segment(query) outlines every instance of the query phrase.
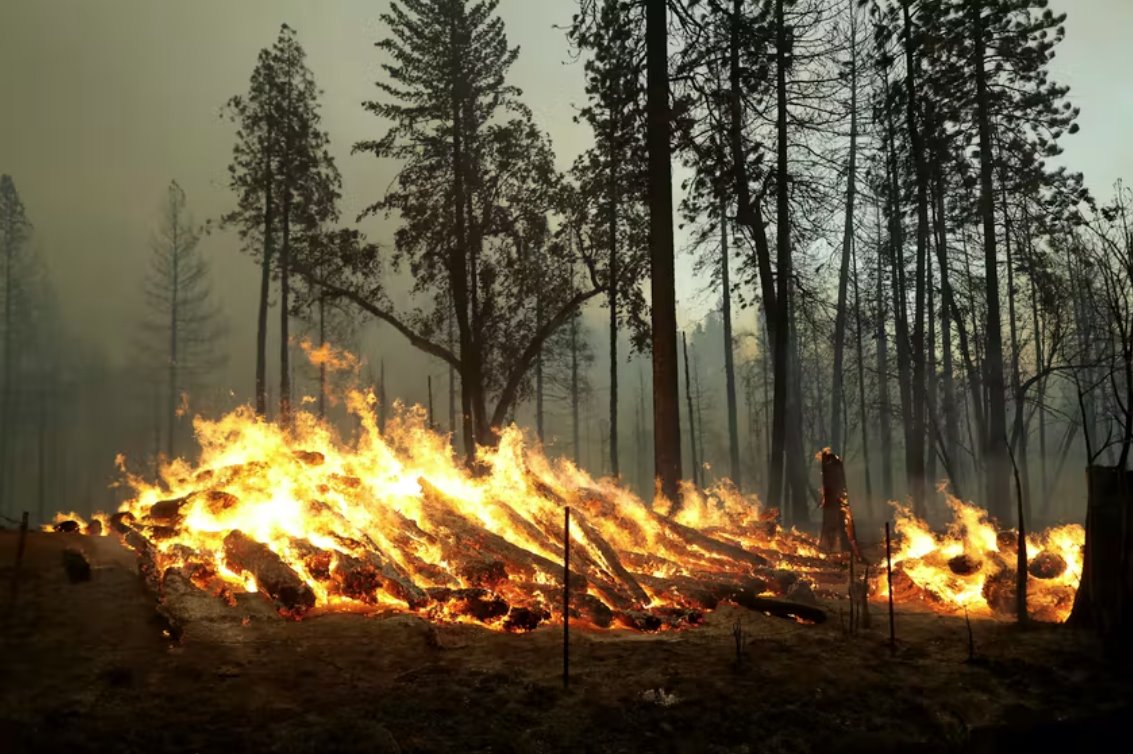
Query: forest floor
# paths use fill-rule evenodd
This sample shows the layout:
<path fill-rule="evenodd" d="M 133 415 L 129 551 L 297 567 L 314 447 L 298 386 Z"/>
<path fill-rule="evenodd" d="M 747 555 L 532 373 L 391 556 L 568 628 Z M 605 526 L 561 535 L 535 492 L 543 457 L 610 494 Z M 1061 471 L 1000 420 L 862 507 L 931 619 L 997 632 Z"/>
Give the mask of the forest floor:
<path fill-rule="evenodd" d="M 1078 751 L 1124 735 L 1133 703 L 1133 682 L 1112 667 L 1088 638 L 1059 626 L 1019 627 L 987 619 L 972 619 L 977 661 L 969 662 L 966 622 L 904 607 L 897 612 L 898 649 L 890 653 L 884 604 L 873 604 L 873 628 L 847 637 L 835 603 L 827 623 L 808 626 L 727 606 L 709 615 L 700 628 L 651 635 L 617 631 L 572 630 L 570 689 L 563 690 L 561 627 L 549 625 L 524 636 L 498 633 L 469 625 L 433 626 L 411 615 L 321 615 L 297 623 L 280 620 L 259 595 L 243 595 L 235 608 L 191 588 L 176 596 L 186 629 L 177 643 L 165 635 L 130 554 L 111 538 L 29 534 L 16 601 L 9 601 L 17 534 L 0 530 L 0 752 L 337 752 L 849 752 Z M 94 569 L 88 582 L 70 583 L 61 563 L 66 546 L 83 547 Z M 733 625 L 742 621 L 745 661 L 737 666 Z"/>

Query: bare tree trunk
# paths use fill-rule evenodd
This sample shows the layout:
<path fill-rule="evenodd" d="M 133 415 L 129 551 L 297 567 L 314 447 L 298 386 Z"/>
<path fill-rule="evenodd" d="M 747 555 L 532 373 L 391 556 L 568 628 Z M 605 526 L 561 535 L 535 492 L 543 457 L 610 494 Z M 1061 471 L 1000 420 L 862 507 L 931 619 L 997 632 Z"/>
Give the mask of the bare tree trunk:
<path fill-rule="evenodd" d="M 284 125 L 284 150 L 281 162 L 283 182 L 283 191 L 281 212 L 280 285 L 280 400 L 279 420 L 286 426 L 291 422 L 291 379 L 289 329 L 290 259 L 291 210 L 293 201 L 292 192 L 291 140 L 292 124 L 287 121 Z M 286 101 L 287 113 L 291 113 L 293 72 L 291 57 L 289 53 L 286 92 Z"/>
<path fill-rule="evenodd" d="M 459 339 L 462 427 L 467 465 L 473 465 L 475 458 L 476 437 L 473 422 L 473 395 L 472 384 L 474 377 L 472 367 L 474 345 L 469 318 L 468 258 L 470 251 L 465 225 L 466 189 L 466 163 L 464 144 L 463 101 L 467 95 L 460 71 L 460 56 L 467 41 L 467 31 L 453 28 L 450 42 L 454 60 L 450 61 L 453 78 L 452 131 L 455 245 L 450 249 L 448 275 L 451 288 Z"/>
<path fill-rule="evenodd" d="M 911 0 L 904 0 L 902 4 L 905 33 L 906 89 L 906 116 L 915 174 L 917 221 L 913 340 L 912 345 L 912 410 L 910 431 L 907 435 L 906 454 L 907 471 L 914 512 L 920 516 L 924 516 L 925 494 L 925 441 L 927 436 L 925 411 L 926 407 L 925 318 L 926 279 L 929 225 L 928 216 L 927 170 L 921 132 L 917 119 L 920 106 L 917 88 L 917 62 L 913 49 L 914 39 L 909 7 Z"/>
<path fill-rule="evenodd" d="M 729 468 L 730 478 L 737 488 L 742 488 L 738 427 L 734 348 L 733 340 L 727 217 L 726 206 L 721 201 L 721 269 L 722 291 L 722 312 L 724 336 L 724 355 L 725 379 L 729 441 Z"/>
<path fill-rule="evenodd" d="M 936 430 L 938 417 L 937 406 L 936 322 L 932 255 L 926 255 L 926 287 L 927 309 L 926 313 L 928 332 L 926 347 L 927 366 L 926 371 L 926 396 L 925 409 L 928 417 L 925 423 L 926 461 L 925 480 L 934 485 L 937 479 L 937 469 Z M 926 490 L 926 494 L 931 495 L 931 491 Z"/>
<path fill-rule="evenodd" d="M 541 445 L 545 440 L 544 413 L 544 370 L 543 347 L 540 346 L 536 359 L 535 370 L 536 412 L 536 424 L 537 436 Z M 537 329 L 543 326 L 543 297 L 540 285 L 535 291 L 536 305 L 536 325 Z"/>
<path fill-rule="evenodd" d="M 275 219 L 273 201 L 273 189 L 274 179 L 270 151 L 265 147 L 267 167 L 264 189 L 265 197 L 263 225 L 263 249 L 261 263 L 261 281 L 257 325 L 256 348 L 256 411 L 259 416 L 266 417 L 267 410 L 266 361 L 266 349 L 269 299 L 270 293 L 270 268 L 273 254 L 274 230 Z"/>
<path fill-rule="evenodd" d="M 701 486 L 699 475 L 700 469 L 700 463 L 697 452 L 696 426 L 693 399 L 693 389 L 690 372 L 687 339 L 683 331 L 681 335 L 683 347 L 687 410 L 689 425 L 689 436 L 692 470 L 692 482 L 697 488 Z"/>
<path fill-rule="evenodd" d="M 857 368 L 858 374 L 858 389 L 859 417 L 862 446 L 864 474 L 865 499 L 868 507 L 872 510 L 873 498 L 872 475 L 870 456 L 869 427 L 865 381 L 865 361 L 863 339 L 862 305 L 858 280 L 859 275 L 856 254 L 856 241 L 851 244 L 851 256 L 854 304 Z"/>
<path fill-rule="evenodd" d="M 949 310 L 956 310 L 950 285 L 947 264 L 947 217 L 945 211 L 943 180 L 938 149 L 934 154 L 933 165 L 935 208 L 934 212 L 936 231 L 936 251 L 941 293 L 940 320 L 942 355 L 942 378 L 943 400 L 942 412 L 944 424 L 945 454 L 949 459 L 954 495 L 964 479 L 959 451 L 960 445 L 951 333 L 953 320 Z M 956 323 L 961 332 L 961 338 L 967 343 L 961 320 Z"/>
<path fill-rule="evenodd" d="M 449 429 L 452 435 L 453 444 L 457 441 L 458 431 L 456 419 L 456 370 L 450 361 L 448 368 L 448 395 Z M 448 321 L 448 344 L 451 351 L 455 343 L 453 328 L 454 318 L 451 312 Z"/>
<path fill-rule="evenodd" d="M 608 220 L 610 241 L 609 254 L 609 287 L 608 294 L 609 316 L 609 371 L 610 383 L 609 406 L 609 450 L 610 472 L 616 479 L 620 474 L 618 452 L 618 303 L 617 299 L 619 274 L 618 261 L 618 177 L 619 165 L 616 127 L 612 127 L 610 139 L 609 196 L 609 215 Z M 611 108 L 610 116 L 611 124 L 615 123 L 616 106 Z"/>
<path fill-rule="evenodd" d="M 881 232 L 880 216 L 878 219 L 878 231 L 876 283 L 877 322 L 876 327 L 877 371 L 879 410 L 879 423 L 881 462 L 881 493 L 885 502 L 893 498 L 891 405 L 889 390 L 888 334 L 886 330 L 887 312 L 884 279 L 884 263 L 885 255 L 880 236 Z"/>
<path fill-rule="evenodd" d="M 175 197 L 171 196 L 169 205 L 172 249 L 170 256 L 171 266 L 170 309 L 170 330 L 168 374 L 168 394 L 167 399 L 168 417 L 168 430 L 166 446 L 168 460 L 175 458 L 175 431 L 177 416 L 177 386 L 179 301 L 180 291 L 180 265 L 179 226 L 180 220 L 179 206 Z"/>
<path fill-rule="evenodd" d="M 320 418 L 325 418 L 325 399 L 327 388 L 327 377 L 325 360 L 321 360 L 319 366 L 319 383 L 318 414 Z M 325 321 L 325 295 L 320 291 L 318 302 L 318 330 L 319 344 L 321 349 L 326 344 Z"/>
<path fill-rule="evenodd" d="M 571 369 L 571 406 L 572 428 L 572 443 L 575 465 L 581 467 L 580 425 L 579 420 L 580 401 L 579 386 L 578 320 L 576 316 L 571 319 L 570 327 Z"/>
<path fill-rule="evenodd" d="M 849 69 L 850 79 L 850 137 L 842 246 L 833 350 L 833 368 L 831 398 L 831 430 L 829 438 L 830 445 L 837 453 L 844 454 L 846 443 L 843 434 L 842 404 L 844 399 L 844 355 L 849 275 L 854 231 L 854 215 L 856 192 L 857 128 L 857 40 L 856 13 L 853 0 L 849 1 L 849 11 L 851 28 Z"/>
<path fill-rule="evenodd" d="M 697 457 L 700 463 L 700 468 L 698 472 L 702 487 L 707 485 L 705 478 L 706 457 L 704 445 L 705 426 L 703 418 L 702 405 L 702 392 L 699 377 L 699 366 L 695 351 L 692 356 L 693 376 L 693 382 L 695 393 L 696 425 L 697 430 L 695 434 L 698 442 L 698 450 Z"/>
<path fill-rule="evenodd" d="M 651 260 L 652 333 L 655 473 L 660 482 L 660 493 L 675 506 L 679 506 L 679 485 L 681 463 L 676 332 L 676 311 L 672 195 L 667 16 L 666 0 L 646 0 L 648 183 L 647 190 Z"/>
<path fill-rule="evenodd" d="M 985 499 L 988 509 L 1004 521 L 1010 518 L 1009 472 L 1007 453 L 1005 391 L 999 295 L 999 275 L 996 237 L 989 93 L 985 67 L 986 44 L 981 4 L 969 4 L 969 12 L 975 46 L 976 99 L 980 156 L 980 204 L 983 223 L 986 305 L 986 349 L 985 368 L 988 399 L 988 421 L 985 456 L 986 462 Z"/>
<path fill-rule="evenodd" d="M 774 336 L 774 396 L 769 501 L 771 506 L 781 508 L 785 498 L 783 481 L 787 462 L 788 413 L 790 393 L 798 393 L 797 389 L 792 391 L 789 384 L 790 330 L 789 326 L 792 270 L 790 227 L 786 70 L 789 54 L 787 33 L 784 15 L 784 0 L 775 1 L 777 142 L 776 192 L 777 198 L 777 271 L 778 285 Z M 807 510 L 802 501 L 792 498 L 792 505 L 785 519 L 791 523 L 799 523 L 807 519 Z"/>

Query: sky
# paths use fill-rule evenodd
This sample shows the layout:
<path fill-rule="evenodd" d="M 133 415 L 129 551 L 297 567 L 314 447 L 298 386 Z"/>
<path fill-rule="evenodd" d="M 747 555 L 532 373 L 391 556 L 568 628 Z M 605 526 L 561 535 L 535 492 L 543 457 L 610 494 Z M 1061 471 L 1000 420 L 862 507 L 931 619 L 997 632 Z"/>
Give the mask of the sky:
<path fill-rule="evenodd" d="M 234 128 L 219 115 L 225 100 L 244 91 L 258 50 L 272 43 L 283 21 L 294 27 L 322 90 L 323 116 L 344 181 L 343 217 L 349 219 L 382 194 L 393 175 L 393 166 L 349 151 L 354 142 L 383 134 L 385 126 L 361 107 L 380 75 L 373 43 L 383 36 L 380 0 L 192 0 L 3 0 L 0 4 L 0 172 L 12 174 L 36 229 L 35 244 L 47 262 L 68 323 L 81 338 L 101 348 L 113 362 L 128 363 L 132 336 L 143 307 L 141 283 L 163 190 L 173 178 L 185 189 L 191 210 L 200 221 L 218 216 L 234 202 L 226 181 Z M 1069 10 L 1068 34 L 1054 65 L 1054 78 L 1072 86 L 1071 99 L 1082 109 L 1080 135 L 1066 139 L 1066 164 L 1085 173 L 1088 186 L 1103 198 L 1118 177 L 1133 178 L 1133 151 L 1128 134 L 1133 118 L 1133 52 L 1127 42 L 1133 30 L 1133 0 L 1053 0 L 1055 11 Z M 501 0 L 500 12 L 521 54 L 510 75 L 553 140 L 561 167 L 566 167 L 590 140 L 587 128 L 572 121 L 576 106 L 583 101 L 581 64 L 571 62 L 562 26 L 575 8 L 575 0 Z M 229 316 L 232 388 L 250 393 L 257 271 L 232 234 L 213 234 L 201 242 L 213 269 L 215 291 Z M 692 276 L 690 260 L 679 260 L 678 289 L 682 321 L 699 319 L 715 300 Z M 374 241 L 391 241 L 393 224 L 372 218 L 361 225 Z"/>

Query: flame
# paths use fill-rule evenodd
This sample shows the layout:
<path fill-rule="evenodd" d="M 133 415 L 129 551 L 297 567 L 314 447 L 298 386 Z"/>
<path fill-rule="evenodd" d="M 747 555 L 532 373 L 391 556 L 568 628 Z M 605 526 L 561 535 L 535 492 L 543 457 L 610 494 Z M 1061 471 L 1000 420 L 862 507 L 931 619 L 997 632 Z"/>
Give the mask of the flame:
<path fill-rule="evenodd" d="M 997 530 L 987 511 L 949 495 L 947 501 L 954 518 L 944 533 L 934 533 L 926 522 L 914 516 L 908 507 L 894 504 L 897 540 L 892 554 L 895 600 L 922 600 L 936 611 L 946 613 L 965 610 L 974 614 L 1014 614 L 1018 532 Z M 1028 573 L 1027 586 L 1028 613 L 1036 619 L 1061 623 L 1069 616 L 1082 571 L 1085 531 L 1079 524 L 1069 524 L 1026 535 Z M 876 582 L 877 596 L 888 596 L 888 587 L 882 570 Z"/>
<path fill-rule="evenodd" d="M 497 629 L 523 631 L 562 618 L 564 511 L 569 505 L 571 618 L 595 626 L 653 630 L 691 625 L 722 601 L 739 601 L 763 593 L 783 594 L 800 579 L 806 587 L 845 566 L 844 558 L 827 558 L 812 536 L 778 526 L 778 514 L 725 480 L 705 490 L 685 483 L 677 512 L 659 494 L 651 506 L 611 478 L 596 479 L 565 459 L 551 460 L 514 425 L 503 429 L 496 447 L 478 449 L 473 471 L 454 453 L 451 437 L 430 429 L 424 409 L 394 404 L 391 420 L 379 427 L 373 390 L 347 390 L 344 401 L 358 428 L 348 438 L 307 410 L 295 412 L 289 425 L 267 422 L 246 405 L 216 419 L 194 418 L 200 457 L 165 461 L 156 481 L 131 472 L 123 455 L 114 458 L 129 496 L 114 515 L 61 513 L 45 529 L 105 536 L 115 532 L 142 557 L 143 573 L 160 583 L 174 573 L 234 604 L 239 593 L 262 593 L 285 615 L 298 619 L 312 612 L 391 610 L 416 613 L 431 620 L 476 622 Z M 1013 534 L 997 530 L 984 510 L 949 497 L 954 521 L 941 535 L 903 506 L 896 506 L 895 600 L 923 602 L 938 612 L 1011 612 L 1016 559 Z M 1029 605 L 1034 617 L 1058 622 L 1068 617 L 1082 569 L 1083 528 L 1068 524 L 1028 536 Z M 302 343 L 310 359 L 333 370 L 357 370 L 359 360 L 348 352 Z M 887 596 L 884 568 L 873 570 L 875 597 Z"/>

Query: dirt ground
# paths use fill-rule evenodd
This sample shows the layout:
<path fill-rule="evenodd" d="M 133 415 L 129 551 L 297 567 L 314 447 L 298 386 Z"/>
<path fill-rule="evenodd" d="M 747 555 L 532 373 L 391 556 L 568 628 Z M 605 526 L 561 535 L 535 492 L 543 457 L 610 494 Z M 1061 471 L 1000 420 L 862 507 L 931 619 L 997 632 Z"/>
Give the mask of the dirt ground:
<path fill-rule="evenodd" d="M 190 588 L 171 599 L 186 627 L 178 642 L 165 634 L 130 554 L 110 538 L 30 534 L 15 601 L 11 601 L 16 534 L 0 531 L 0 752 L 339 752 L 826 752 L 1081 751 L 1124 731 L 1133 706 L 1133 683 L 1086 638 L 1056 625 L 1024 629 L 991 620 L 972 620 L 977 662 L 969 662 L 965 620 L 903 608 L 897 610 L 898 650 L 890 654 L 883 604 L 873 605 L 873 628 L 847 637 L 838 615 L 846 604 L 828 603 L 832 618 L 823 625 L 802 625 L 728 606 L 710 615 L 699 629 L 654 635 L 572 630 L 570 689 L 563 689 L 561 626 L 546 626 L 526 635 L 501 634 L 468 625 L 434 627 L 414 617 L 397 615 L 321 615 L 297 623 L 281 621 L 259 595 L 244 595 L 234 608 Z M 93 567 L 90 581 L 70 583 L 62 563 L 66 547 L 83 548 Z M 744 660 L 737 665 L 733 626 L 742 623 Z"/>

